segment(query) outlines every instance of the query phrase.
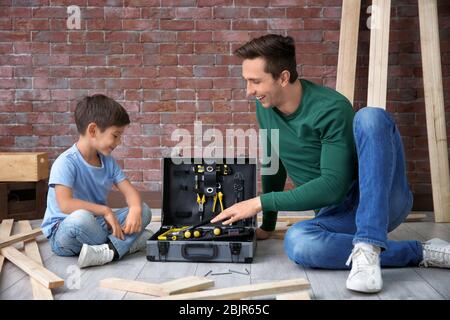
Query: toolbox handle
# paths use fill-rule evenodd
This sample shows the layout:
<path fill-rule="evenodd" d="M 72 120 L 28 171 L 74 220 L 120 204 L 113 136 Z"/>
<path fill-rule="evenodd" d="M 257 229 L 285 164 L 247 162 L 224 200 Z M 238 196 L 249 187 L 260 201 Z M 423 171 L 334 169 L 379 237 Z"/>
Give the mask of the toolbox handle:
<path fill-rule="evenodd" d="M 208 261 L 217 257 L 218 249 L 217 251 L 217 246 L 213 244 L 183 244 L 181 249 L 182 257 L 188 260 L 204 261 Z M 195 254 L 193 255 L 188 253 L 188 248 L 198 248 L 207 249 L 204 251 L 211 250 L 211 254 Z"/>

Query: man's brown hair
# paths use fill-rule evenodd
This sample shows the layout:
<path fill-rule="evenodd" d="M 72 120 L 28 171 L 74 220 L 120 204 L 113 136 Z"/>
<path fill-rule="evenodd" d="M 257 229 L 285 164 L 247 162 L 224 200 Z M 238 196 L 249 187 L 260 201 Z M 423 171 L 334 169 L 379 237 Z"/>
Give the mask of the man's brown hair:
<path fill-rule="evenodd" d="M 75 121 L 79 134 L 85 134 L 89 123 L 96 123 L 102 132 L 112 126 L 122 127 L 130 124 L 129 117 L 124 107 L 113 99 L 101 94 L 94 95 L 85 97 L 78 102 L 75 112 Z"/>
<path fill-rule="evenodd" d="M 290 72 L 290 77 L 289 82 L 294 83 L 298 78 L 296 59 L 295 46 L 293 38 L 289 36 L 285 36 L 274 34 L 268 34 L 252 40 L 242 46 L 234 51 L 234 54 L 238 57 L 245 59 L 254 59 L 260 57 L 266 61 L 265 72 L 270 73 L 274 79 L 278 79 L 283 71 L 286 70 Z"/>

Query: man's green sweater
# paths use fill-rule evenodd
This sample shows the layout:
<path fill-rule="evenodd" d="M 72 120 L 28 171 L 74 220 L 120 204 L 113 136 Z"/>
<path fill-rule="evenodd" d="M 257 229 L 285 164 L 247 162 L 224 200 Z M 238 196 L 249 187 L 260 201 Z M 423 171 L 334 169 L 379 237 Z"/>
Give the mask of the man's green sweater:
<path fill-rule="evenodd" d="M 287 115 L 282 114 L 276 107 L 266 109 L 257 101 L 256 113 L 260 129 L 268 129 L 265 153 L 270 153 L 272 143 L 270 129 L 279 129 L 279 171 L 273 175 L 262 175 L 262 192 L 261 199 L 263 214 L 262 230 L 274 231 L 278 210 L 291 211 L 317 210 L 323 207 L 343 202 L 351 183 L 357 177 L 357 160 L 352 127 L 354 111 L 350 102 L 341 94 L 329 88 L 317 85 L 301 78 L 302 92 L 302 98 L 299 106 L 293 114 Z M 295 185 L 293 190 L 283 191 L 288 174 Z"/>

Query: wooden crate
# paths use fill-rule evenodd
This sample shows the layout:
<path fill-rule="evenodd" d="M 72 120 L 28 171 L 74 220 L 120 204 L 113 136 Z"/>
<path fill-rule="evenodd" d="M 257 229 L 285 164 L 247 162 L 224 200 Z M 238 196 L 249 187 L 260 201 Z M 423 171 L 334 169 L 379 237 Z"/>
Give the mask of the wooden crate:
<path fill-rule="evenodd" d="M 39 219 L 43 218 L 46 207 L 46 200 L 48 188 L 48 180 L 41 180 L 36 182 L 0 182 L 0 221 L 3 219 L 28 220 Z"/>
<path fill-rule="evenodd" d="M 9 182 L 28 181 L 26 182 L 34 181 L 36 182 L 40 180 L 47 179 L 49 176 L 49 166 L 47 153 L 25 152 L 16 153 L 14 152 L 5 152 L 0 154 L 0 181 Z"/>

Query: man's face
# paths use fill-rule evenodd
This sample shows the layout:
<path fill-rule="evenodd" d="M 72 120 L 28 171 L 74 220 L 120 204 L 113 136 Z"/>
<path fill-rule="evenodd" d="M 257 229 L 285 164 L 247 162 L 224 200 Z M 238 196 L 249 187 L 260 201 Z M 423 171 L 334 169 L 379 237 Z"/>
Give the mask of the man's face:
<path fill-rule="evenodd" d="M 102 132 L 97 126 L 94 141 L 95 139 L 95 146 L 96 150 L 104 155 L 110 155 L 115 148 L 121 143 L 121 138 L 124 131 L 125 127 L 110 126 Z"/>
<path fill-rule="evenodd" d="M 245 59 L 242 64 L 242 76 L 247 82 L 247 96 L 253 96 L 257 98 L 264 108 L 269 108 L 272 106 L 277 106 L 279 102 L 281 87 L 279 80 L 275 80 L 271 74 L 264 71 L 266 62 L 263 58 L 258 57 L 254 59 Z"/>

